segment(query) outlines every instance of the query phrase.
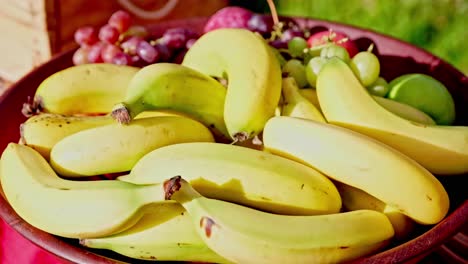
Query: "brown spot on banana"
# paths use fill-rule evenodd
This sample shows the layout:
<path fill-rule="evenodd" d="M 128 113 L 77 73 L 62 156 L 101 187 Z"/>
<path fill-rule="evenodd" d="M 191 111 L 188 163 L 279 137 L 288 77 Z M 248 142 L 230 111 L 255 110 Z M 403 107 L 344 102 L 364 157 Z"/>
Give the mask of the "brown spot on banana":
<path fill-rule="evenodd" d="M 206 237 L 209 238 L 211 237 L 213 225 L 214 226 L 216 225 L 215 221 L 211 218 L 205 216 L 200 219 L 200 226 L 205 232 Z"/>

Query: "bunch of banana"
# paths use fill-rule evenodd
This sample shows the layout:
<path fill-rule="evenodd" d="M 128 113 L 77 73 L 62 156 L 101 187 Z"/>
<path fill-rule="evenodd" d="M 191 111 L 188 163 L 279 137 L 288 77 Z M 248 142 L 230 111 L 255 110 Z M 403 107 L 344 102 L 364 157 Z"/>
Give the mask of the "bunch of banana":
<path fill-rule="evenodd" d="M 292 216 L 271 214 L 228 202 L 206 198 L 193 189 L 188 182 L 178 176 L 172 178 L 164 183 L 167 199 L 176 200 L 187 210 L 197 233 L 212 250 L 224 258 L 236 263 L 334 263 L 348 261 L 376 251 L 386 245 L 394 235 L 393 227 L 385 215 L 379 212 L 371 210 L 363 210 L 341 213 L 313 216 Z"/>
<path fill-rule="evenodd" d="M 320 71 L 317 81 L 317 93 L 323 113 L 329 123 L 342 126 L 376 139 L 400 151 L 420 164 L 433 173 L 442 175 L 461 174 L 468 172 L 468 126 L 446 126 L 424 125 L 406 120 L 386 110 L 373 99 L 355 76 L 347 64 L 338 58 L 332 58 Z"/>
<path fill-rule="evenodd" d="M 443 186 L 432 173 L 455 174 L 468 172 L 468 127 L 437 126 L 429 116 L 410 106 L 370 95 L 346 64 L 337 58 L 331 58 L 318 74 L 316 89 L 300 89 L 293 77 L 282 78 L 278 51 L 271 48 L 261 36 L 244 29 L 219 29 L 208 32 L 198 39 L 185 56 L 182 64 L 158 63 L 140 69 L 109 64 L 88 64 L 71 67 L 47 78 L 36 91 L 35 100 L 46 112 L 30 118 L 20 126 L 22 144 L 10 143 L 0 158 L 0 181 L 7 199 L 17 213 L 28 223 L 51 234 L 78 239 L 83 246 L 109 249 L 132 258 L 225 263 L 332 263 L 350 261 L 382 249 L 393 239 L 406 239 L 416 223 L 430 226 L 441 221 L 449 211 L 449 198 Z M 101 175 L 109 173 L 129 173 L 114 180 L 94 181 L 75 177 Z M 227 89 L 214 77 L 228 79 Z M 67 181 L 59 176 L 76 178 Z"/>

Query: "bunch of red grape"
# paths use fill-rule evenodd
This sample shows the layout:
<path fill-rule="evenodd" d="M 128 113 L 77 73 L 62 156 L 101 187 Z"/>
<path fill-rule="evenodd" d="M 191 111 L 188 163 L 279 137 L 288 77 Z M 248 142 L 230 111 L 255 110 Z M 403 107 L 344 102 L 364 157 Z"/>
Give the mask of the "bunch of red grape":
<path fill-rule="evenodd" d="M 107 23 L 99 29 L 89 26 L 82 27 L 76 30 L 74 36 L 76 43 L 80 45 L 74 54 L 72 62 L 76 65 L 88 63 L 110 63 L 120 65 L 129 65 L 141 67 L 158 62 L 175 62 L 182 59 L 187 49 L 195 42 L 199 35 L 189 29 L 183 28 L 174 28 L 166 30 L 162 36 L 153 36 L 145 27 L 138 25 L 132 25 L 132 17 L 126 12 L 121 10 L 112 14 Z"/>

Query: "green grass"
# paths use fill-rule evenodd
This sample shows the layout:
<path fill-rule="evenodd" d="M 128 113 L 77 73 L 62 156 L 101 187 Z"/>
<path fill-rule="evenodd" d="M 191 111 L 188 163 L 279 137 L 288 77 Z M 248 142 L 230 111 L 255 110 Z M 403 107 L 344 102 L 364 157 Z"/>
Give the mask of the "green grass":
<path fill-rule="evenodd" d="M 425 49 L 452 64 L 466 74 L 468 74 L 468 46 L 466 42 L 468 38 L 468 0 L 275 0 L 280 15 L 302 16 L 335 21 L 370 29 L 387 34 L 406 41 Z M 263 12 L 269 12 L 268 6 L 259 1 L 250 1 L 256 3 L 249 6 L 256 11 Z"/>

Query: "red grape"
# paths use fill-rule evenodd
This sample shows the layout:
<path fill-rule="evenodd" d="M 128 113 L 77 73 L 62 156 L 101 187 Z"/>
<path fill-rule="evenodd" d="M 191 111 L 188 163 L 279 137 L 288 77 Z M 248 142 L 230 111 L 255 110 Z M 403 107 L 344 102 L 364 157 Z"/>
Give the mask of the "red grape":
<path fill-rule="evenodd" d="M 102 41 L 107 42 L 112 44 L 116 43 L 119 38 L 119 33 L 117 29 L 112 26 L 107 24 L 102 27 L 101 28 L 99 32 L 99 39 Z"/>
<path fill-rule="evenodd" d="M 159 55 L 160 61 L 163 61 L 168 62 L 170 59 L 172 55 L 172 51 L 167 46 L 157 43 L 154 47 L 157 51 Z"/>
<path fill-rule="evenodd" d="M 177 49 L 181 48 L 185 46 L 187 41 L 191 38 L 198 37 L 195 33 L 190 30 L 182 28 L 172 28 L 174 29 L 169 29 L 163 34 L 162 39 L 162 43 L 169 47 L 170 48 Z"/>
<path fill-rule="evenodd" d="M 247 25 L 249 30 L 260 33 L 262 35 L 270 34 L 273 28 L 273 21 L 271 17 L 271 16 L 262 15 L 258 14 L 254 14 L 249 20 Z"/>
<path fill-rule="evenodd" d="M 97 42 L 98 40 L 97 32 L 96 31 L 93 27 L 89 26 L 79 28 L 75 31 L 74 36 L 75 42 L 79 44 L 80 45 L 91 45 Z"/>
<path fill-rule="evenodd" d="M 125 39 L 129 37 L 136 36 L 138 36 L 144 38 L 148 36 L 148 31 L 145 27 L 137 25 L 133 26 L 132 26 L 126 31 L 122 34 L 122 38 Z"/>
<path fill-rule="evenodd" d="M 346 48 L 350 57 L 354 57 L 354 55 L 358 53 L 358 49 L 356 44 L 345 34 L 341 32 L 331 31 L 322 31 L 311 35 L 307 41 L 309 46 L 309 47 L 313 47 L 329 43 L 334 43 L 345 48 Z"/>
<path fill-rule="evenodd" d="M 122 52 L 122 50 L 118 47 L 112 44 L 105 44 L 101 51 L 101 56 L 104 62 L 108 63 L 112 63 L 113 60 L 116 55 L 117 54 Z"/>
<path fill-rule="evenodd" d="M 130 26 L 132 22 L 131 17 L 127 12 L 120 10 L 112 14 L 108 21 L 108 24 L 116 29 L 121 33 L 125 32 Z"/>
<path fill-rule="evenodd" d="M 98 63 L 103 62 L 103 60 L 101 54 L 103 48 L 105 44 L 106 43 L 101 42 L 97 42 L 99 43 L 96 43 L 89 48 L 88 55 L 88 62 L 91 63 Z"/>
<path fill-rule="evenodd" d="M 111 63 L 118 65 L 132 65 L 133 63 L 132 57 L 129 55 L 121 51 L 119 53 L 115 54 L 115 55 L 112 60 Z"/>
<path fill-rule="evenodd" d="M 138 45 L 137 49 L 137 53 L 140 58 L 144 61 L 148 63 L 152 63 L 156 62 L 159 58 L 159 54 L 157 50 L 150 44 L 146 41 L 141 41 Z"/>
<path fill-rule="evenodd" d="M 140 42 L 144 40 L 141 37 L 137 36 L 133 36 L 121 44 L 121 48 L 123 49 L 125 53 L 132 55 L 135 55 L 137 52 L 137 48 Z"/>
<path fill-rule="evenodd" d="M 295 37 L 299 37 L 304 38 L 304 31 L 298 28 L 291 28 L 286 30 L 282 33 L 282 34 L 280 38 L 283 41 L 287 43 L 288 42 L 293 38 Z"/>
<path fill-rule="evenodd" d="M 89 47 L 85 46 L 81 46 L 83 47 L 78 48 L 73 55 L 73 61 L 74 65 L 77 65 L 84 64 L 88 63 L 88 57 Z"/>
<path fill-rule="evenodd" d="M 219 10 L 214 14 L 210 18 L 207 22 L 204 27 L 204 32 L 208 32 L 220 28 L 248 28 L 247 24 L 249 20 L 253 14 L 250 10 L 240 7 L 234 6 L 229 6 Z"/>

